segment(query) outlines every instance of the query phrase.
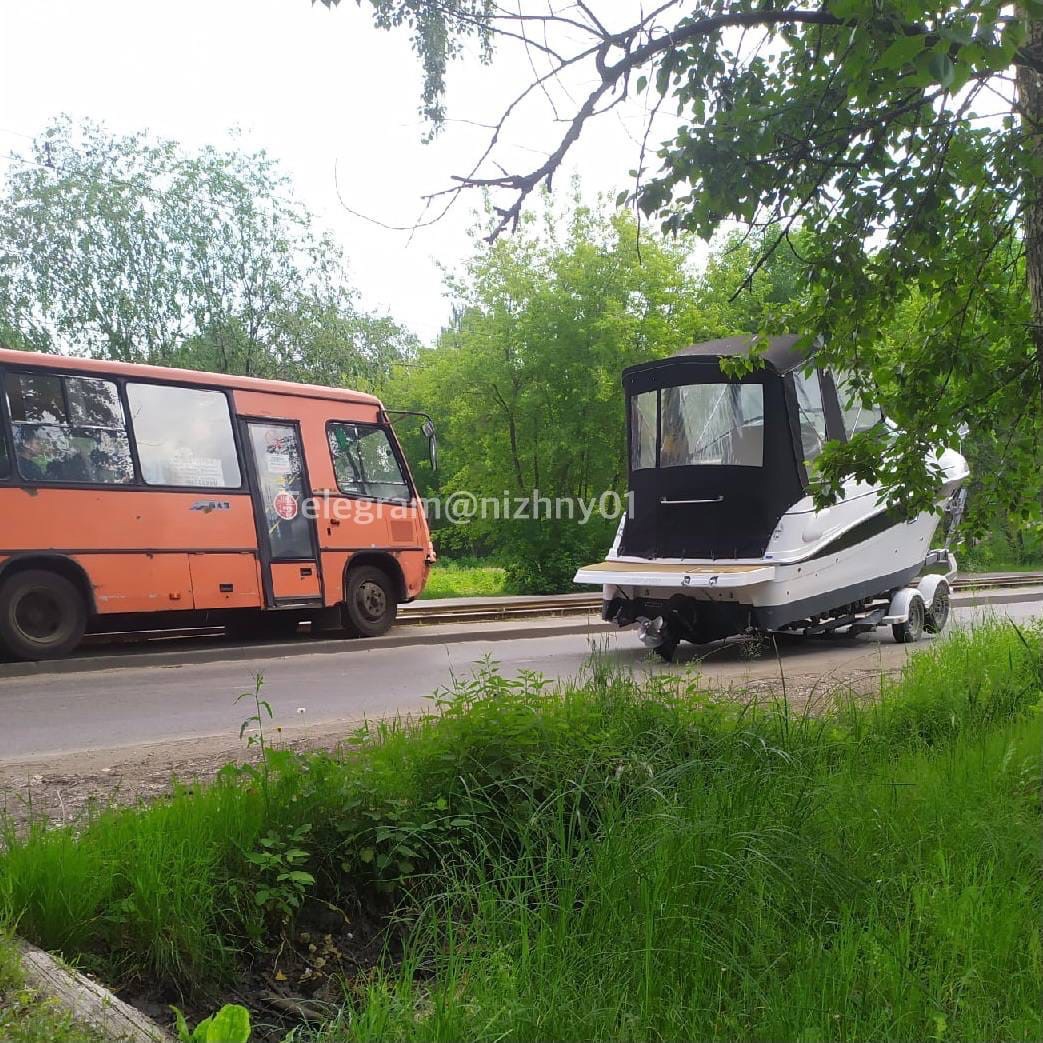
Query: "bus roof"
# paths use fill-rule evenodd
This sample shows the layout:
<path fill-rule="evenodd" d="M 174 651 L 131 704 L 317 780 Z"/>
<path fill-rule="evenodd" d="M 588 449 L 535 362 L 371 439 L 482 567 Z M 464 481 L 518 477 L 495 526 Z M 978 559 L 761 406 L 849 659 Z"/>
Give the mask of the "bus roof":
<path fill-rule="evenodd" d="M 75 370 L 99 375 L 119 376 L 134 379 L 145 379 L 283 394 L 364 404 L 381 407 L 380 399 L 363 392 L 294 382 L 189 370 L 159 366 L 29 352 L 0 348 L 0 365 L 31 366 L 63 370 Z"/>

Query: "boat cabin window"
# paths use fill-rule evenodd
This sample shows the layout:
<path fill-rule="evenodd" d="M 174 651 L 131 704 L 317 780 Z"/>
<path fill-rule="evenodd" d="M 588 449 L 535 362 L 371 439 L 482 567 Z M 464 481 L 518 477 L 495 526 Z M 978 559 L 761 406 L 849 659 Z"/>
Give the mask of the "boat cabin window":
<path fill-rule="evenodd" d="M 656 462 L 658 391 L 648 391 L 633 396 L 631 400 L 631 469 L 655 468 Z"/>
<path fill-rule="evenodd" d="M 801 440 L 805 462 L 810 463 L 819 455 L 827 439 L 826 421 L 818 370 L 806 375 L 799 370 L 793 374 L 798 406 Z"/>
<path fill-rule="evenodd" d="M 861 399 L 854 387 L 852 379 L 849 374 L 839 373 L 834 376 L 846 435 L 850 439 L 853 435 L 870 429 L 883 420 L 881 409 Z"/>
<path fill-rule="evenodd" d="M 763 387 L 759 384 L 742 384 L 721 382 L 675 386 L 636 395 L 631 402 L 631 466 L 635 469 L 656 467 L 657 404 L 661 414 L 660 427 L 659 466 L 663 468 L 689 466 L 722 465 L 760 467 L 763 463 L 764 442 L 763 433 L 764 422 Z"/>

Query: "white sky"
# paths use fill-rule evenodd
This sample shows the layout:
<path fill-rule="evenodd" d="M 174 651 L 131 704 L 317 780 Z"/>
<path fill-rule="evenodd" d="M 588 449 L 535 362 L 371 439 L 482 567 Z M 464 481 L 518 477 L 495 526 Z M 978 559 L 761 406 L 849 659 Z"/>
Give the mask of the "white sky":
<path fill-rule="evenodd" d="M 393 224 L 407 224 L 418 215 L 423 194 L 448 186 L 450 174 L 464 173 L 485 143 L 486 133 L 461 121 L 494 122 L 511 96 L 532 77 L 527 60 L 517 45 L 501 44 L 491 68 L 467 59 L 450 70 L 447 127 L 433 145 L 421 145 L 420 70 L 406 31 L 382 32 L 373 28 L 368 6 L 345 0 L 333 12 L 304 0 L 169 0 L 151 4 L 136 0 L 0 0 L 0 174 L 6 169 L 8 152 L 28 152 L 30 138 L 58 113 L 100 121 L 118 133 L 145 129 L 189 146 L 229 144 L 229 128 L 241 128 L 244 147 L 265 147 L 293 179 L 299 196 L 343 245 L 365 308 L 389 312 L 427 340 L 433 337 L 451 310 L 437 262 L 454 268 L 468 253 L 478 195 L 460 200 L 450 218 L 414 237 L 381 229 L 346 212 L 336 199 L 334 167 L 346 202 L 356 209 Z M 586 195 L 628 187 L 627 171 L 636 165 L 644 118 L 642 103 L 633 101 L 590 125 L 557 181 L 557 192 L 567 191 L 570 173 L 579 173 Z M 538 103 L 514 125 L 499 156 L 513 171 L 534 168 L 559 133 L 544 103 Z M 596 0 L 592 7 L 620 19 L 633 0 Z"/>

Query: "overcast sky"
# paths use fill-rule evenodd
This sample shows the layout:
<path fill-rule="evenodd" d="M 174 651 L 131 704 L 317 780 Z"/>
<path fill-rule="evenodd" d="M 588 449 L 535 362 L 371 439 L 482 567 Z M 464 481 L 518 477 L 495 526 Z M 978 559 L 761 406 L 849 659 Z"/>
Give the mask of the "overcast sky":
<path fill-rule="evenodd" d="M 478 196 L 460 201 L 451 217 L 413 237 L 382 229 L 346 212 L 338 201 L 334 177 L 336 168 L 342 194 L 349 206 L 392 224 L 410 223 L 419 213 L 422 195 L 449 185 L 450 174 L 465 173 L 488 133 L 469 124 L 495 122 L 508 99 L 532 77 L 522 50 L 504 44 L 491 68 L 471 60 L 452 66 L 448 104 L 450 122 L 433 145 L 421 144 L 419 65 L 406 33 L 375 30 L 368 9 L 348 0 L 331 12 L 306 0 L 184 0 L 150 4 L 135 0 L 0 0 L 0 174 L 6 169 L 8 152 L 27 152 L 31 137 L 59 112 L 94 119 L 121 133 L 145 129 L 190 145 L 228 145 L 230 128 L 239 127 L 247 147 L 263 147 L 280 160 L 302 199 L 343 244 L 365 307 L 390 313 L 430 340 L 450 313 L 438 263 L 454 267 L 468 254 Z M 627 171 L 635 165 L 644 119 L 643 104 L 634 100 L 589 127 L 559 180 L 559 192 L 568 188 L 568 174 L 578 173 L 588 194 L 627 187 Z M 500 160 L 520 170 L 535 167 L 562 128 L 553 124 L 545 102 L 537 102 L 509 130 Z M 593 7 L 623 17 L 632 0 L 602 0 Z"/>

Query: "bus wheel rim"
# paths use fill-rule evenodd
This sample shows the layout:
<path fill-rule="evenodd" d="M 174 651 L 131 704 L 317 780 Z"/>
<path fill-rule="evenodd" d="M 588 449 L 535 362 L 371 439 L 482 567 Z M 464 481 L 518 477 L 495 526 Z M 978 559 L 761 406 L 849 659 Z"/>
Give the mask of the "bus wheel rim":
<path fill-rule="evenodd" d="M 385 613 L 387 608 L 387 600 L 385 592 L 378 583 L 368 580 L 362 583 L 359 587 L 356 599 L 357 605 L 366 618 L 372 620 L 380 619 Z"/>
<path fill-rule="evenodd" d="M 65 620 L 62 606 L 56 595 L 45 589 L 37 588 L 26 591 L 15 604 L 13 614 L 15 626 L 24 639 L 37 644 L 50 644 L 62 636 Z"/>

